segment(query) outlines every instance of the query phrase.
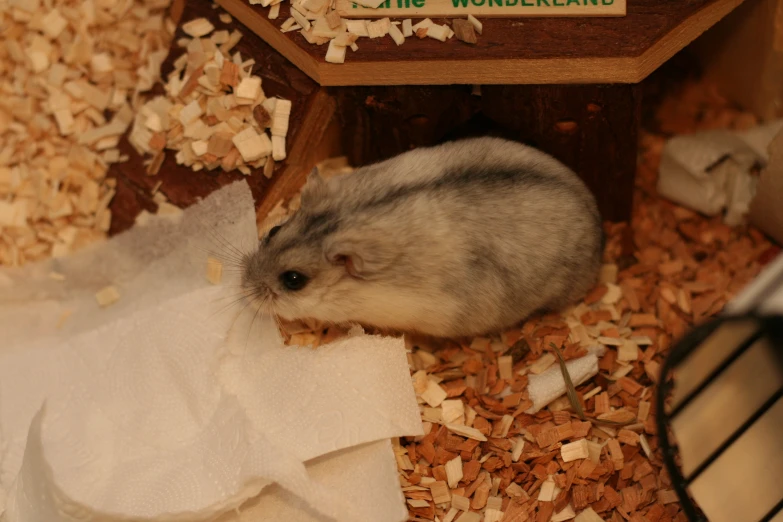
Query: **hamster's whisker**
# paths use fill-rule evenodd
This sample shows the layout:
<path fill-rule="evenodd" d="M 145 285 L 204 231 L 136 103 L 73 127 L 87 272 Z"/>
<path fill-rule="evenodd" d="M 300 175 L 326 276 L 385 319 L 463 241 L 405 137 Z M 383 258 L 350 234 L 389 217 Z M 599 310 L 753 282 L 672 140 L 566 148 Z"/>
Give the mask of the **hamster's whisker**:
<path fill-rule="evenodd" d="M 254 324 L 259 314 L 266 303 L 266 300 L 260 300 L 259 304 L 254 315 L 249 328 L 247 336 L 246 341 L 245 351 L 247 351 L 247 346 L 249 342 L 249 339 L 253 329 Z"/>
<path fill-rule="evenodd" d="M 212 300 L 213 303 L 216 303 L 230 299 L 234 299 L 238 297 L 242 298 L 249 297 L 253 294 L 253 289 L 244 289 L 226 296 L 217 297 Z"/>
<path fill-rule="evenodd" d="M 232 299 L 232 301 L 215 312 L 209 317 L 211 318 L 230 309 L 231 308 L 242 301 L 252 297 L 254 293 L 253 288 L 246 288 L 241 285 L 230 285 L 237 291 L 225 296 L 218 297 L 212 300 L 212 304 L 223 304 L 227 300 Z M 251 298 L 250 302 L 252 302 Z"/>
<path fill-rule="evenodd" d="M 239 304 L 243 301 L 247 300 L 250 295 L 244 295 L 231 302 L 222 306 L 208 317 L 211 319 L 223 313 L 228 311 Z M 251 299 L 242 309 L 242 310 L 252 303 Z"/>
<path fill-rule="evenodd" d="M 228 259 L 233 260 L 236 264 L 240 264 L 242 260 L 246 255 L 246 254 L 231 246 L 213 237 L 209 240 L 215 248 L 212 249 L 200 247 L 201 250 L 221 259 Z"/>
<path fill-rule="evenodd" d="M 232 244 L 228 239 L 223 236 L 216 230 L 207 228 L 207 232 L 211 234 L 212 238 L 219 243 L 230 252 L 241 258 L 248 254 L 238 247 Z"/>
<path fill-rule="evenodd" d="M 261 303 L 262 309 L 262 313 L 268 314 L 269 315 L 271 311 L 271 299 L 272 301 L 271 295 L 264 298 Z"/>
<path fill-rule="evenodd" d="M 232 321 L 229 329 L 233 329 L 234 326 L 236 322 L 239 318 L 249 306 L 255 302 L 255 299 L 248 299 L 246 303 L 237 313 Z"/>
<path fill-rule="evenodd" d="M 249 300 L 247 304 L 243 308 L 241 313 L 245 313 L 244 312 L 250 304 L 258 303 L 258 308 L 257 308 L 250 325 L 248 329 L 248 334 L 246 340 L 245 348 L 241 355 L 241 367 L 247 367 L 246 358 L 248 355 L 248 348 L 249 340 L 252 330 L 254 323 L 258 315 L 260 309 L 264 306 L 265 300 L 260 298 L 256 296 Z"/>
<path fill-rule="evenodd" d="M 226 257 L 222 254 L 206 249 L 202 251 L 209 257 L 211 257 L 217 260 L 226 268 L 230 268 L 236 270 L 241 270 L 242 268 L 240 260 L 237 260 Z"/>
<path fill-rule="evenodd" d="M 273 303 L 273 294 L 270 294 L 270 296 L 264 300 L 263 305 L 265 308 L 264 313 L 272 317 L 275 322 L 278 332 L 282 335 L 284 328 L 280 316 L 274 312 Z"/>
<path fill-rule="evenodd" d="M 270 316 L 273 320 L 279 333 L 282 335 L 284 329 L 280 317 L 274 312 L 271 297 L 264 302 L 264 308 L 263 313 Z"/>
<path fill-rule="evenodd" d="M 271 310 L 271 303 L 269 313 L 273 318 L 275 322 L 279 332 L 282 334 L 283 330 L 283 327 L 282 322 L 280 317 Z"/>
<path fill-rule="evenodd" d="M 241 268 L 243 259 L 237 257 L 232 254 L 221 252 L 216 252 L 216 251 L 204 248 L 199 248 L 206 254 L 215 258 L 219 260 L 225 264 L 237 268 Z"/>

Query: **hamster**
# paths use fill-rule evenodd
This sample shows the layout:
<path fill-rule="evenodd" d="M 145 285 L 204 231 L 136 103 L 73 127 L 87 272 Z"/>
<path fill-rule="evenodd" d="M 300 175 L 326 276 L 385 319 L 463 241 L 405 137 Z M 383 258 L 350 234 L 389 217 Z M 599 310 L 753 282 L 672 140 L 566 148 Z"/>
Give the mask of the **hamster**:
<path fill-rule="evenodd" d="M 594 197 L 573 171 L 543 152 L 510 140 L 482 137 L 451 142 L 432 147 L 416 149 L 325 181 L 314 169 L 301 192 L 301 208 L 261 239 L 256 251 L 243 257 L 241 282 L 245 291 L 280 317 L 289 320 L 309 318 L 332 324 L 357 323 L 386 330 L 418 333 L 446 339 L 492 333 L 515 325 L 537 311 L 555 311 L 583 297 L 598 279 L 604 242 L 602 222 Z"/>

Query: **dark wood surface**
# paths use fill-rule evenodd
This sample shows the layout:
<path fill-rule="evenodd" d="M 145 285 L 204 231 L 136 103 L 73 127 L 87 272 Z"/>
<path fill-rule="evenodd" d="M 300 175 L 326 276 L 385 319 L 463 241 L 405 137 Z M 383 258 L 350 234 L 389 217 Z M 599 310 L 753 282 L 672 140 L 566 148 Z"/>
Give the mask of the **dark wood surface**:
<path fill-rule="evenodd" d="M 467 86 L 392 86 L 388 87 L 345 87 L 329 88 L 329 92 L 335 96 L 339 109 L 337 115 L 342 127 L 342 148 L 352 165 L 359 166 L 390 157 L 415 147 L 434 145 L 456 129 L 468 123 L 479 110 L 478 98 L 471 95 L 471 88 Z"/>
<path fill-rule="evenodd" d="M 482 19 L 484 30 L 476 45 L 468 45 L 453 38 L 445 42 L 410 37 L 399 47 L 388 37 L 374 39 L 360 38 L 357 52 L 348 51 L 345 64 L 325 63 L 326 45 L 317 46 L 308 43 L 299 32 L 281 33 L 278 28 L 289 15 L 289 5 L 283 2 L 278 20 L 268 20 L 269 7 L 252 6 L 245 0 L 215 0 L 245 25 L 258 34 L 311 77 L 324 86 L 365 85 L 531 84 L 638 83 L 662 64 L 738 6 L 744 0 L 628 0 L 628 16 L 617 18 L 546 18 Z M 446 19 L 436 19 L 436 23 L 447 23 Z"/>
<path fill-rule="evenodd" d="M 399 47 L 389 38 L 359 39 L 360 52 L 350 53 L 347 58 L 350 62 L 449 59 L 463 61 L 478 59 L 526 59 L 638 57 L 659 39 L 703 7 L 719 0 L 629 0 L 627 16 L 618 18 L 544 18 L 482 19 L 484 29 L 476 45 L 468 45 L 453 39 L 443 42 L 428 38 L 408 38 L 403 46 Z M 292 31 L 285 35 L 322 62 L 326 46 L 314 46 L 307 43 L 302 35 Z M 285 1 L 281 6 L 280 22 L 289 16 L 289 5 Z M 434 19 L 438 23 L 445 23 L 447 19 Z M 256 10 L 267 12 L 265 8 L 255 6 Z"/>
<path fill-rule="evenodd" d="M 289 159 L 277 164 L 274 176 L 269 180 L 259 171 L 254 171 L 250 177 L 237 172 L 225 172 L 220 169 L 195 172 L 189 167 L 175 164 L 175 151 L 168 151 L 158 175 L 147 176 L 141 158 L 123 137 L 120 150 L 131 158 L 128 162 L 112 165 L 108 175 L 118 179 L 117 194 L 111 204 L 113 218 L 110 233 L 115 234 L 129 228 L 141 210 L 155 211 L 156 206 L 151 199 L 151 189 L 161 180 L 160 190 L 174 204 L 183 208 L 189 206 L 221 187 L 242 178 L 247 179 L 258 206 L 267 201 L 266 195 L 272 193 L 278 198 L 293 194 L 315 162 L 322 158 L 312 158 L 308 152 L 313 143 L 319 142 L 334 113 L 334 101 L 311 79 L 249 30 L 240 27 L 244 35 L 235 49 L 257 61 L 252 72 L 262 77 L 262 86 L 267 97 L 279 96 L 293 101 L 287 144 Z M 220 9 L 213 9 L 210 2 L 203 0 L 188 0 L 184 6 L 182 22 L 203 16 L 209 19 L 218 30 L 227 27 L 219 19 Z M 184 51 L 174 43 L 170 54 L 162 67 L 163 79 L 173 69 L 173 61 Z M 186 35 L 179 28 L 173 41 Z M 157 92 L 162 93 L 162 86 L 157 86 Z"/>
<path fill-rule="evenodd" d="M 504 128 L 513 132 L 518 140 L 528 143 L 552 155 L 576 171 L 594 193 L 604 219 L 615 221 L 628 221 L 631 216 L 634 182 L 636 170 L 641 108 L 641 89 L 639 85 L 565 85 L 561 86 L 488 86 L 483 88 L 482 109 L 487 116 Z"/>
<path fill-rule="evenodd" d="M 640 87 L 633 85 L 596 85 L 568 86 L 483 86 L 481 96 L 471 95 L 470 87 L 374 87 L 332 88 L 340 108 L 338 115 L 343 129 L 343 149 L 351 163 L 358 166 L 381 160 L 412 148 L 470 136 L 490 134 L 517 140 L 536 147 L 552 155 L 573 169 L 586 183 L 596 196 L 603 218 L 613 221 L 624 221 L 630 218 L 635 174 L 640 110 Z"/>

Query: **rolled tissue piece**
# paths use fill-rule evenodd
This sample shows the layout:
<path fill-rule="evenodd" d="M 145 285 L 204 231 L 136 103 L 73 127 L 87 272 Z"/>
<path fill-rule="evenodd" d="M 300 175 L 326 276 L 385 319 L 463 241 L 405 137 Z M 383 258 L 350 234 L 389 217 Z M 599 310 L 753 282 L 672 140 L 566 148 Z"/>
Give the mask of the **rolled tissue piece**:
<path fill-rule="evenodd" d="M 181 221 L 152 218 L 148 224 L 69 257 L 17 269 L 0 270 L 0 329 L 4 337 L 0 358 L 0 517 L 3 522 L 194 522 L 201 521 L 304 522 L 357 521 L 402 522 L 407 516 L 389 437 L 423 434 L 402 340 L 365 335 L 357 330 L 347 338 L 321 348 L 285 347 L 272 319 L 251 307 L 238 315 L 239 306 L 226 312 L 225 307 L 237 297 L 233 277 L 216 286 L 206 280 L 206 250 L 248 249 L 256 244 L 255 214 L 249 188 L 243 180 L 218 191 L 184 212 Z M 104 309 L 98 305 L 93 294 L 108 285 L 117 287 L 121 299 Z"/>
<path fill-rule="evenodd" d="M 688 135 L 675 136 L 667 142 L 662 152 L 657 189 L 661 195 L 679 204 L 707 215 L 715 215 L 725 210 L 724 222 L 732 226 L 742 223 L 756 194 L 758 179 L 751 173 L 754 167 L 764 167 L 769 160 L 767 146 L 773 138 L 783 127 L 783 119 L 742 132 L 723 130 L 711 130 Z"/>
<path fill-rule="evenodd" d="M 556 363 L 539 375 L 529 374 L 528 388 L 529 398 L 534 403 L 525 413 L 534 414 L 566 393 L 566 384 L 562 374 L 560 364 Z M 605 353 L 605 346 L 589 346 L 587 355 L 579 358 L 566 361 L 566 366 L 573 385 L 578 386 L 594 376 L 598 373 L 598 358 Z"/>

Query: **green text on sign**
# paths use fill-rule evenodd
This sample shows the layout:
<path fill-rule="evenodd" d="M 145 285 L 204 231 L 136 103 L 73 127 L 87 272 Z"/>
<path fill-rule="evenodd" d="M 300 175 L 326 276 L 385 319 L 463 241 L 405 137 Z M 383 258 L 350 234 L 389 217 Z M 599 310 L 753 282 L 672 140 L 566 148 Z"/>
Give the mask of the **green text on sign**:
<path fill-rule="evenodd" d="M 462 16 L 470 15 L 488 17 L 519 17 L 556 16 L 567 17 L 586 16 L 603 17 L 624 16 L 626 12 L 626 0 L 386 0 L 376 9 L 361 6 L 350 0 L 338 0 L 337 6 L 346 18 L 356 18 L 411 17 L 412 18 Z"/>

